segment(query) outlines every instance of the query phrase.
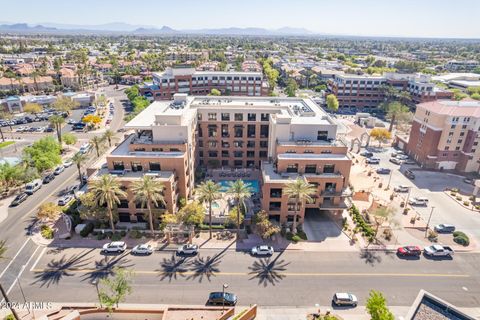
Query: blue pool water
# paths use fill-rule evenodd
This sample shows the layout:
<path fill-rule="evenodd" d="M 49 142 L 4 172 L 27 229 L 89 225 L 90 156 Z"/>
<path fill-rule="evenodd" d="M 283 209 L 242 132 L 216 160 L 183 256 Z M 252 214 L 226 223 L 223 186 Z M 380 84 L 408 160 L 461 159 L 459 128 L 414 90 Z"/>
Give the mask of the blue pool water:
<path fill-rule="evenodd" d="M 257 180 L 246 180 L 242 179 L 244 183 L 248 185 L 252 190 L 252 192 L 257 193 L 259 193 L 259 181 Z M 229 184 L 229 181 L 235 181 L 233 180 L 220 180 L 218 183 L 222 186 L 221 190 L 222 192 L 226 192 L 228 188 Z"/>
<path fill-rule="evenodd" d="M 216 202 L 212 202 L 212 208 L 216 208 L 216 209 L 220 208 L 220 205 L 215 201 Z"/>

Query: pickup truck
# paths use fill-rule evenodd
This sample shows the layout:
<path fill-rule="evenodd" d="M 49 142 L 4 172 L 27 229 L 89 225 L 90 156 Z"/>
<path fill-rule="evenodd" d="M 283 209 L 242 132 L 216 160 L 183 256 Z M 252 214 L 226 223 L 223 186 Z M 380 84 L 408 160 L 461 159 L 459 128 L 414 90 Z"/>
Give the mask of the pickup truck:
<path fill-rule="evenodd" d="M 454 252 L 452 248 L 448 246 L 445 246 L 436 244 L 431 246 L 424 248 L 424 253 L 429 256 L 436 257 L 442 257 L 453 256 Z"/>

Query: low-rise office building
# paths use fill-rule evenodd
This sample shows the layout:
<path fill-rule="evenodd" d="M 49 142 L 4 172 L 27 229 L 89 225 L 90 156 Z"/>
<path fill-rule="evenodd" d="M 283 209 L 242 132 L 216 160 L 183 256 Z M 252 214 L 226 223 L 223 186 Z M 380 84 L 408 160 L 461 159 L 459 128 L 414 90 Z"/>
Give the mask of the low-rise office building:
<path fill-rule="evenodd" d="M 348 194 L 348 183 L 351 161 L 347 155 L 347 146 L 336 138 L 337 125 L 330 116 L 310 99 L 259 97 L 194 97 L 176 93 L 173 101 L 155 101 L 124 127 L 135 131 L 106 156 L 106 166 L 89 169 L 90 181 L 108 172 L 117 175 L 128 194 L 127 198 L 122 200 L 119 209 L 120 221 L 143 221 L 145 212 L 134 200 L 134 196 L 129 189 L 131 183 L 145 175 L 150 175 L 164 183 L 166 205 L 157 209 L 176 213 L 179 198 L 192 198 L 195 182 L 195 171 L 199 168 L 210 170 L 239 170 L 257 173 L 259 189 L 254 191 L 261 197 L 261 207 L 269 213 L 272 219 L 285 223 L 293 221 L 294 207 L 281 191 L 287 182 L 299 177 L 313 184 L 316 188 L 314 202 L 300 205 L 298 209 L 298 221 L 302 222 L 306 208 L 321 210 L 343 210 L 345 198 Z"/>

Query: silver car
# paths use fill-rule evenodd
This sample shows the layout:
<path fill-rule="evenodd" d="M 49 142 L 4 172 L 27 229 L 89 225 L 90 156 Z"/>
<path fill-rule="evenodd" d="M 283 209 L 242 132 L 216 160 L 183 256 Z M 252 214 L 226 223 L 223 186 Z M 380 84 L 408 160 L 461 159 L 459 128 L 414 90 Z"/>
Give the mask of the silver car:
<path fill-rule="evenodd" d="M 147 244 L 142 244 L 135 246 L 131 251 L 132 254 L 145 255 L 149 255 L 153 253 L 153 248 L 151 245 Z"/>
<path fill-rule="evenodd" d="M 254 256 L 269 256 L 273 255 L 274 251 L 273 247 L 265 245 L 259 245 L 261 246 L 256 246 L 251 249 L 251 254 Z"/>
<path fill-rule="evenodd" d="M 198 253 L 198 246 L 194 244 L 187 244 L 179 247 L 176 252 L 177 255 L 194 255 Z"/>

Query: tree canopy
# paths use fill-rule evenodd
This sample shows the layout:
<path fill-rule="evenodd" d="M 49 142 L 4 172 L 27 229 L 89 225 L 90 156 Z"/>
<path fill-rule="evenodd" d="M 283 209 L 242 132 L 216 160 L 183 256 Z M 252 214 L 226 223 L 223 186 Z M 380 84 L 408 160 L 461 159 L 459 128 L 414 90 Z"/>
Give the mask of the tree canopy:
<path fill-rule="evenodd" d="M 51 169 L 58 165 L 62 162 L 60 154 L 61 150 L 60 144 L 52 137 L 45 137 L 35 142 L 30 146 L 25 148 L 23 152 L 23 156 L 26 162 L 36 168 L 38 172 L 42 172 L 46 170 Z"/>
<path fill-rule="evenodd" d="M 388 308 L 386 304 L 386 300 L 381 292 L 375 290 L 371 290 L 366 305 L 367 312 L 371 315 L 371 320 L 394 320 L 395 318 L 392 312 Z"/>
<path fill-rule="evenodd" d="M 339 105 L 339 103 L 337 97 L 333 94 L 328 94 L 326 98 L 327 108 L 330 110 L 334 112 L 338 111 Z"/>

